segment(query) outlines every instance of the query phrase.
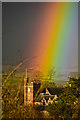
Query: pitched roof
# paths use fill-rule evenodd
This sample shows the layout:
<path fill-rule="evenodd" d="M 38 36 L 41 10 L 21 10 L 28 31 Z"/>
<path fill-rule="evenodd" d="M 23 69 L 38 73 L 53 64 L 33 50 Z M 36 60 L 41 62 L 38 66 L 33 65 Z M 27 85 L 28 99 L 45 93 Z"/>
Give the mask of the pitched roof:
<path fill-rule="evenodd" d="M 49 99 L 49 97 L 52 101 L 55 95 L 45 95 L 44 93 L 40 93 L 36 100 L 36 102 L 40 102 L 45 99 L 46 101 L 47 103 Z"/>
<path fill-rule="evenodd" d="M 39 91 L 38 96 L 36 102 L 38 101 L 38 102 L 42 100 L 43 99 L 43 95 L 47 101 L 50 97 L 51 99 L 52 100 L 56 94 L 57 96 L 61 95 L 59 94 L 63 92 L 63 88 L 43 88 Z M 37 91 L 40 87 L 41 84 L 36 84 L 35 82 L 34 87 L 34 98 L 35 96 L 35 95 Z"/>

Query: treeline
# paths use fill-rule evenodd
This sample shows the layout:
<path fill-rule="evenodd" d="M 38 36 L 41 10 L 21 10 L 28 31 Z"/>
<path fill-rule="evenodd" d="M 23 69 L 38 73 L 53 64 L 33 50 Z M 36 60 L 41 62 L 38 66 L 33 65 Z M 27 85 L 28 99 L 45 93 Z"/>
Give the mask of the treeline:
<path fill-rule="evenodd" d="M 11 77 L 6 83 L 3 77 L 2 88 L 2 118 L 5 119 L 11 118 L 12 120 L 13 118 L 17 119 L 36 118 L 50 118 L 56 120 L 65 120 L 72 119 L 79 120 L 80 118 L 80 79 L 70 78 L 69 83 L 65 88 L 60 88 L 56 87 L 56 84 L 54 83 L 45 82 L 41 82 L 40 86 L 38 86 L 39 90 L 37 94 L 38 95 L 42 90 L 42 89 L 47 87 L 48 88 L 52 87 L 55 89 L 52 91 L 51 89 L 51 93 L 52 92 L 57 89 L 60 93 L 60 90 L 62 90 L 57 99 L 52 102 L 54 103 L 49 103 L 47 107 L 44 108 L 44 111 L 47 111 L 45 115 L 44 114 L 40 107 L 41 106 L 35 105 L 30 105 L 24 106 L 23 100 L 24 96 L 23 92 L 24 90 L 24 85 L 22 81 L 23 81 L 22 77 L 21 80 L 17 78 Z M 16 82 L 11 82 L 13 78 L 15 81 Z M 43 87 L 40 87 L 41 86 Z M 37 91 L 37 88 L 36 89 Z"/>
<path fill-rule="evenodd" d="M 52 104 L 49 103 L 49 104 L 46 108 L 47 111 L 49 112 L 50 116 L 53 116 L 51 117 L 57 119 L 55 120 L 61 119 L 66 120 L 70 119 L 69 120 L 75 119 L 76 120 L 80 120 L 80 77 L 79 79 L 71 78 L 70 78 L 68 86 L 67 85 L 64 89 L 64 92 L 60 94 L 60 96 L 56 99 L 58 100 L 54 100 Z"/>

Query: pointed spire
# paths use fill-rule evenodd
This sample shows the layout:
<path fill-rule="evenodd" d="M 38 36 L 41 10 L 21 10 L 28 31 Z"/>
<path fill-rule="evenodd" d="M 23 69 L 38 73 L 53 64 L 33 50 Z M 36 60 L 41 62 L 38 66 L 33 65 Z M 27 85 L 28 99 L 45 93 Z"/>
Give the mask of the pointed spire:
<path fill-rule="evenodd" d="M 46 93 L 50 95 L 51 95 L 47 88 L 46 89 Z"/>
<path fill-rule="evenodd" d="M 26 72 L 25 77 L 27 80 L 27 69 L 26 67 Z"/>
<path fill-rule="evenodd" d="M 24 79 L 24 105 L 26 105 L 26 99 L 27 101 L 26 92 L 27 92 L 26 89 L 27 77 L 27 68 L 26 71 Z"/>

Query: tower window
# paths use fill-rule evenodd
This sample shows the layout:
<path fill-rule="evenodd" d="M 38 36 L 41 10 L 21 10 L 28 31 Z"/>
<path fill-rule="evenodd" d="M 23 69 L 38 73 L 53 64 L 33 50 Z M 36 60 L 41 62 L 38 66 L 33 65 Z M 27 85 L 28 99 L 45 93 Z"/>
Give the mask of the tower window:
<path fill-rule="evenodd" d="M 28 92 L 30 92 L 30 88 L 28 88 Z"/>

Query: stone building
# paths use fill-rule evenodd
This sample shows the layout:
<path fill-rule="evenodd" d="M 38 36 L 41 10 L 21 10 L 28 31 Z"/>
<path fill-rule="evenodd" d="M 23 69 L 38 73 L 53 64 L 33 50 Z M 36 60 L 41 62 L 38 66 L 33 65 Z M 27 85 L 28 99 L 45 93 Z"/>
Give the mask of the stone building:
<path fill-rule="evenodd" d="M 27 79 L 27 74 L 26 77 L 24 79 L 24 102 L 25 106 L 27 104 L 32 104 L 33 102 L 33 82 L 31 82 L 31 81 L 28 77 Z"/>
<path fill-rule="evenodd" d="M 33 103 L 33 82 L 27 82 L 26 88 L 27 98 L 26 96 L 27 100 L 26 99 L 27 103 Z"/>
<path fill-rule="evenodd" d="M 31 104 L 35 103 L 33 104 L 44 105 L 48 105 L 48 103 L 52 103 L 54 99 L 55 101 L 59 95 L 62 91 L 61 89 L 55 88 L 44 88 L 40 91 L 42 92 L 39 92 L 37 97 L 36 100 L 34 99 L 37 91 L 40 87 L 41 84 L 39 82 L 38 84 L 34 82 L 32 82 L 27 76 L 27 72 L 26 75 L 24 79 L 24 102 L 25 106 L 27 104 Z"/>

